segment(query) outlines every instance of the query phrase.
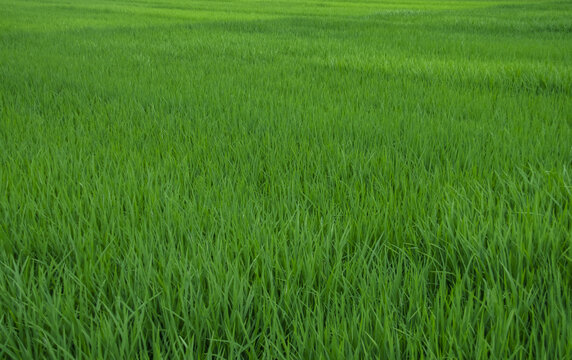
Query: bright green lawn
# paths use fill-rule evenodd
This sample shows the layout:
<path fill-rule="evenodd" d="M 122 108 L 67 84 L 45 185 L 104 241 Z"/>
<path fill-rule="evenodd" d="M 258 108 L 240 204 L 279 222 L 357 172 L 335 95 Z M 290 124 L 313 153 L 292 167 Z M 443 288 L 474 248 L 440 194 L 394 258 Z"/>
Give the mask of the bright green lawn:
<path fill-rule="evenodd" d="M 347 358 L 572 359 L 572 1 L 386 0 L 354 2 L 335 1 L 169 0 L 0 0 L 0 358 L 109 359 L 156 358 L 343 359 Z"/>

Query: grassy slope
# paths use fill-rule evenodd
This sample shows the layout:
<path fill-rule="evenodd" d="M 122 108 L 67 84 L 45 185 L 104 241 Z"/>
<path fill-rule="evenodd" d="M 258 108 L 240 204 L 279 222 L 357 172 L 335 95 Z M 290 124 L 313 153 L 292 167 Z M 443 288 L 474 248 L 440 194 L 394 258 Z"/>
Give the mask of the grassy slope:
<path fill-rule="evenodd" d="M 323 2 L 313 1 L 44 1 L 0 0 L 0 357 L 122 358 L 188 355 L 256 358 L 433 357 L 563 359 L 572 357 L 572 4 L 567 1 L 406 1 Z"/>

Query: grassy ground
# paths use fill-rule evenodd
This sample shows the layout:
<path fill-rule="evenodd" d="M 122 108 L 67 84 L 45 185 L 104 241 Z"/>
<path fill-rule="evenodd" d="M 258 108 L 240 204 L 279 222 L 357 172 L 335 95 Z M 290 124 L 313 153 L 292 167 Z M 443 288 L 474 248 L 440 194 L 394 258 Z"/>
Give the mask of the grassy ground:
<path fill-rule="evenodd" d="M 345 1 L 0 0 L 0 358 L 264 358 L 268 359 L 457 358 L 571 359 L 572 353 L 572 5 L 571 1 Z"/>

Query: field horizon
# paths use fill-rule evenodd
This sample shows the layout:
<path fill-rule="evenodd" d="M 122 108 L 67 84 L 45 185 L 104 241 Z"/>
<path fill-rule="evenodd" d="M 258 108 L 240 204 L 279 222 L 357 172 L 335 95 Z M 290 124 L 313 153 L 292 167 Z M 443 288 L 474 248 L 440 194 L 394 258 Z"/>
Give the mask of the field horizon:
<path fill-rule="evenodd" d="M 408 359 L 427 358 L 572 359 L 572 1 L 425 0 L 388 1 L 121 0 L 0 0 L 0 359 L 156 358 L 225 359 Z"/>

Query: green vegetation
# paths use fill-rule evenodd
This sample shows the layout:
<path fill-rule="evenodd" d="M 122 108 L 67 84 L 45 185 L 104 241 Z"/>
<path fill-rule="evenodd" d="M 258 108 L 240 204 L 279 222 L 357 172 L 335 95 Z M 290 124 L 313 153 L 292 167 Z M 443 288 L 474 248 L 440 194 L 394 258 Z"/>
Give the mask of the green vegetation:
<path fill-rule="evenodd" d="M 153 358 L 335 359 L 352 358 L 571 359 L 572 355 L 572 5 L 571 1 L 435 1 L 427 0 L 346 2 L 342 1 L 0 0 L 0 358 L 110 359 Z"/>

